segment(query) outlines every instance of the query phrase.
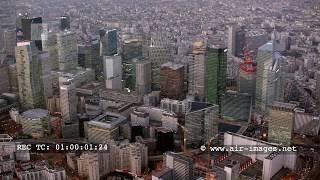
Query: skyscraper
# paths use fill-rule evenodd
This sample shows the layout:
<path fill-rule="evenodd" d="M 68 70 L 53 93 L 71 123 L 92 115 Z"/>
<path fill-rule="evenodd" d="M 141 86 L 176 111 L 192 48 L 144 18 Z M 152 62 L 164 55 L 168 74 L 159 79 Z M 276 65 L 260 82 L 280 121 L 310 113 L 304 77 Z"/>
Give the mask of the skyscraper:
<path fill-rule="evenodd" d="M 1 0 L 0 3 L 1 10 L 0 15 L 0 20 L 1 24 L 0 25 L 0 29 L 5 28 L 15 28 L 16 16 L 16 9 L 15 5 L 16 5 L 15 1 L 9 0 Z"/>
<path fill-rule="evenodd" d="M 152 68 L 152 89 L 155 90 L 159 90 L 160 88 L 160 66 L 165 63 L 171 60 L 171 56 L 169 44 L 167 38 L 160 33 L 160 34 L 153 34 L 151 38 L 151 44 L 149 48 L 149 57 L 151 62 Z"/>
<path fill-rule="evenodd" d="M 1 64 L 0 67 L 0 94 L 4 93 L 9 92 L 10 88 L 9 73 L 9 66 L 4 64 Z"/>
<path fill-rule="evenodd" d="M 221 106 L 221 102 L 223 94 L 226 88 L 226 82 L 227 52 L 225 48 L 217 47 L 213 46 L 209 48 L 203 41 L 199 40 L 194 42 L 193 47 L 193 51 L 191 55 L 191 62 L 189 66 L 188 83 L 188 95 L 193 96 L 196 100 L 200 101 L 204 101 Z"/>
<path fill-rule="evenodd" d="M 60 30 L 62 31 L 71 29 L 70 28 L 70 17 L 68 16 L 61 16 L 60 19 Z"/>
<path fill-rule="evenodd" d="M 84 44 L 78 45 L 78 65 L 84 68 L 89 68 L 94 69 L 97 74 L 98 72 L 102 70 L 101 65 L 102 67 L 102 63 L 100 63 L 99 48 L 99 42 L 97 39 L 93 39 L 91 42 Z"/>
<path fill-rule="evenodd" d="M 20 101 L 22 106 L 24 109 L 33 108 L 41 107 L 43 101 L 42 97 L 41 78 L 41 62 L 38 56 L 38 51 L 32 42 L 22 42 L 17 44 L 16 50 L 16 64 L 18 80 Z"/>
<path fill-rule="evenodd" d="M 60 82 L 60 105 L 62 116 L 62 117 L 64 124 L 70 124 L 76 121 L 77 119 L 77 101 L 75 85 L 70 81 L 64 81 L 62 77 L 58 80 L 62 82 Z"/>
<path fill-rule="evenodd" d="M 38 50 L 42 51 L 42 42 L 41 38 L 42 28 L 42 18 L 40 17 L 36 17 L 32 18 L 27 16 L 23 16 L 21 20 L 22 27 L 23 39 L 25 41 L 33 41 L 35 42 L 35 46 L 39 49 Z"/>
<path fill-rule="evenodd" d="M 265 112 L 267 112 L 267 106 L 273 105 L 272 104 L 275 99 L 276 95 L 276 87 L 278 79 L 278 75 L 279 67 L 278 60 L 275 58 L 273 58 L 274 54 L 273 53 L 273 42 L 269 42 L 259 48 L 258 51 L 256 60 L 257 64 L 256 88 L 255 107 L 258 110 Z"/>
<path fill-rule="evenodd" d="M 231 55 L 239 57 L 241 56 L 243 48 L 245 47 L 245 32 L 243 29 L 243 27 L 238 27 L 235 25 L 232 25 L 228 26 L 228 51 L 229 51 Z"/>
<path fill-rule="evenodd" d="M 205 77 L 206 71 L 205 73 L 206 53 L 206 49 L 204 44 L 202 40 L 198 40 L 193 43 L 193 50 L 191 54 L 189 56 L 191 59 L 189 66 L 188 83 L 188 95 L 192 96 L 197 100 L 201 101 L 205 101 L 205 93 L 206 95 L 205 88 Z"/>
<path fill-rule="evenodd" d="M 5 31 L 4 29 L 3 36 L 4 48 L 6 55 L 13 56 L 15 56 L 15 48 L 17 40 L 16 39 L 16 30 L 14 29 L 6 29 Z"/>
<path fill-rule="evenodd" d="M 205 66 L 206 75 L 205 76 L 205 85 L 206 101 L 210 103 L 219 105 L 220 110 L 219 111 L 221 114 L 221 109 L 222 97 L 226 89 L 226 75 L 227 57 L 227 53 L 225 48 L 221 48 L 209 47 L 207 50 L 207 60 Z"/>
<path fill-rule="evenodd" d="M 118 44 L 118 32 L 116 29 L 112 29 L 110 30 L 101 30 L 99 31 L 100 35 L 100 56 L 112 56 L 116 54 L 117 54 Z"/>
<path fill-rule="evenodd" d="M 268 125 L 268 141 L 274 143 L 276 143 L 284 145 L 290 145 L 291 143 L 292 136 L 294 123 L 294 110 L 296 106 L 295 104 L 286 103 L 278 102 L 274 102 L 272 106 L 270 108 L 270 119 Z"/>
<path fill-rule="evenodd" d="M 320 91 L 319 93 L 320 85 L 320 71 L 318 71 L 315 73 L 316 87 L 316 92 L 315 94 L 316 102 L 318 113 L 320 113 Z"/>
<path fill-rule="evenodd" d="M 235 56 L 236 49 L 235 48 L 235 34 L 236 30 L 235 32 L 235 27 L 234 25 L 230 25 L 229 27 L 228 25 L 228 51 L 229 51 L 231 55 Z"/>
<path fill-rule="evenodd" d="M 59 70 L 64 71 L 71 70 L 69 69 L 74 69 L 78 66 L 77 57 L 77 44 L 76 35 L 74 32 L 68 31 L 65 31 L 58 33 L 56 39 L 57 37 L 57 46 L 58 58 L 58 62 Z"/>
<path fill-rule="evenodd" d="M 136 65 L 136 90 L 138 93 L 138 94 L 142 96 L 151 92 L 151 62 L 149 61 L 138 61 Z"/>
<path fill-rule="evenodd" d="M 192 147 L 195 148 L 199 147 L 205 143 L 217 134 L 218 134 L 218 121 L 219 107 L 216 105 L 212 105 L 207 103 L 201 102 L 191 102 L 191 106 L 190 110 L 186 113 L 185 118 L 185 127 L 186 129 L 185 134 L 186 144 L 188 147 Z"/>
<path fill-rule="evenodd" d="M 161 64 L 160 71 L 160 96 L 163 98 L 168 98 L 172 99 L 181 100 L 185 98 L 184 91 L 184 75 L 185 71 L 184 70 L 184 66 L 180 64 L 176 64 L 171 62 L 169 62 L 162 65 Z"/>
<path fill-rule="evenodd" d="M 241 28 L 236 31 L 235 38 L 236 38 L 235 41 L 235 56 L 237 57 L 241 57 L 243 53 L 243 48 L 245 47 L 246 41 L 245 32 L 242 26 Z"/>
<path fill-rule="evenodd" d="M 43 51 L 47 51 L 49 54 L 49 60 L 51 65 L 50 65 L 52 70 L 58 70 L 59 68 L 58 54 L 57 37 L 57 33 L 53 32 L 49 32 L 47 33 L 43 33 L 41 36 L 43 47 Z"/>
<path fill-rule="evenodd" d="M 121 90 L 122 88 L 122 66 L 121 68 L 122 61 L 120 56 L 119 55 L 116 55 L 112 56 L 104 56 L 103 59 L 104 75 L 106 84 L 106 88 L 108 89 Z"/>
<path fill-rule="evenodd" d="M 131 38 L 133 39 L 127 39 L 123 41 L 122 48 L 121 47 L 122 52 L 121 57 L 122 55 L 123 61 L 129 61 L 135 58 L 139 58 L 138 59 L 142 57 L 143 45 L 143 43 L 141 39 Z"/>

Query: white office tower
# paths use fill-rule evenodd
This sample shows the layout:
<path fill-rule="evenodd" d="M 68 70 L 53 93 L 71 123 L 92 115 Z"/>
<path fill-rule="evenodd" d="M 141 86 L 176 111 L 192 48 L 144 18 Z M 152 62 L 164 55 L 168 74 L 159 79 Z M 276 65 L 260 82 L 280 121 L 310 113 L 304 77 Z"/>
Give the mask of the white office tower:
<path fill-rule="evenodd" d="M 78 67 L 77 58 L 77 44 L 76 35 L 74 32 L 68 31 L 64 31 L 57 34 L 57 44 L 58 58 L 59 70 L 63 71 L 67 71 L 71 69 L 76 69 L 77 65 Z"/>
<path fill-rule="evenodd" d="M 16 30 L 14 29 L 6 29 L 8 30 L 4 30 L 3 35 L 3 39 L 5 54 L 11 56 L 15 56 L 15 51 L 16 41 L 17 43 L 16 38 Z"/>
<path fill-rule="evenodd" d="M 202 101 L 205 99 L 205 74 L 206 54 L 205 44 L 202 40 L 198 40 L 194 42 L 193 43 L 192 52 L 189 56 L 190 60 L 188 76 L 188 96 L 193 97 Z"/>
<path fill-rule="evenodd" d="M 103 59 L 104 74 L 105 78 L 106 86 L 107 89 L 120 90 L 122 89 L 122 69 L 121 64 L 122 66 L 122 60 L 120 56 L 118 55 L 114 55 L 116 56 L 104 56 Z"/>
<path fill-rule="evenodd" d="M 76 88 L 74 84 L 71 80 L 69 81 L 60 81 L 60 80 L 64 78 L 59 78 L 60 83 L 60 105 L 63 123 L 62 128 L 62 134 L 63 138 L 75 138 L 79 137 L 79 125 L 77 115 L 77 103 Z"/>
<path fill-rule="evenodd" d="M 62 82 L 60 85 L 60 104 L 62 116 L 62 118 L 65 124 L 69 124 L 74 122 L 77 118 L 77 103 L 76 90 L 75 85 L 70 81 L 66 81 L 68 82 Z"/>
<path fill-rule="evenodd" d="M 236 53 L 236 41 L 235 43 L 236 37 L 236 27 L 234 25 L 230 25 L 229 27 L 228 25 L 228 50 L 230 54 L 235 55 Z"/>
<path fill-rule="evenodd" d="M 142 96 L 151 92 L 151 81 L 152 83 L 151 74 L 152 74 L 151 67 L 151 62 L 149 61 L 140 61 L 142 62 L 137 62 L 136 67 L 136 89 L 139 95 L 143 95 Z"/>
<path fill-rule="evenodd" d="M 38 51 L 32 43 L 28 42 L 22 42 L 17 44 L 16 51 L 16 63 L 17 75 L 19 91 L 20 102 L 23 108 L 25 109 L 41 107 L 43 100 L 41 82 L 41 63 L 40 59 L 38 55 Z"/>

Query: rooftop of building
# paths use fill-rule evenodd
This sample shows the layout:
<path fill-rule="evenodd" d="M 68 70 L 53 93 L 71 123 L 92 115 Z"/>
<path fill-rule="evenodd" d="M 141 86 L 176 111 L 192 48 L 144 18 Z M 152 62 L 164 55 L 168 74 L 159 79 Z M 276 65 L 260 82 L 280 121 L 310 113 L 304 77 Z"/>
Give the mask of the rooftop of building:
<path fill-rule="evenodd" d="M 211 106 L 212 106 L 214 105 L 204 102 L 193 101 L 192 103 L 191 101 L 191 112 L 196 111 L 207 108 Z"/>
<path fill-rule="evenodd" d="M 232 168 L 235 165 L 239 163 L 240 164 L 244 164 L 249 161 L 251 160 L 251 158 L 237 153 L 232 153 L 232 154 L 222 161 L 221 161 L 216 165 L 222 168 L 225 168 L 223 167 L 227 166 Z"/>
<path fill-rule="evenodd" d="M 249 166 L 250 167 L 241 172 L 241 175 L 252 178 L 260 177 L 262 176 L 263 162 L 264 161 L 257 160 L 256 162 Z"/>
<path fill-rule="evenodd" d="M 259 48 L 258 50 L 265 51 L 273 51 L 273 43 L 274 42 L 270 41 L 260 47 Z"/>
<path fill-rule="evenodd" d="M 218 124 L 218 132 L 220 133 L 231 132 L 235 133 L 238 132 L 241 128 L 242 127 L 237 125 L 226 123 L 222 123 L 222 122 Z"/>
<path fill-rule="evenodd" d="M 171 173 L 172 169 L 166 167 L 164 168 L 160 171 L 157 171 L 157 172 L 152 175 L 159 178 L 160 178 L 165 175 L 169 173 Z"/>
<path fill-rule="evenodd" d="M 137 108 L 133 110 L 132 114 L 137 115 L 139 117 L 140 117 L 144 118 L 149 117 L 149 113 L 141 111 L 140 112 Z"/>
<path fill-rule="evenodd" d="M 94 93 L 97 93 L 99 89 L 104 88 L 104 87 L 103 83 L 96 81 L 92 82 L 91 82 L 84 85 L 78 88 L 76 88 L 78 93 L 84 93 L 84 91 L 94 91 Z"/>
<path fill-rule="evenodd" d="M 48 111 L 44 109 L 30 109 L 32 110 L 28 110 L 22 113 L 21 116 L 25 117 L 26 118 L 35 119 L 47 117 L 49 116 L 49 111 Z"/>
<path fill-rule="evenodd" d="M 180 160 L 190 163 L 194 163 L 193 162 L 192 158 L 188 157 L 178 153 L 172 152 L 167 152 L 166 155 L 168 155 Z"/>
<path fill-rule="evenodd" d="M 89 122 L 88 124 L 98 126 L 104 128 L 113 128 L 118 125 L 124 122 L 127 118 L 119 114 L 114 113 L 110 112 L 105 112 L 104 114 L 100 115 Z"/>
<path fill-rule="evenodd" d="M 166 63 L 161 65 L 161 67 L 167 67 L 173 70 L 177 70 L 184 67 L 184 65 L 172 62 L 168 62 Z"/>
<path fill-rule="evenodd" d="M 17 45 L 18 46 L 23 46 L 30 45 L 32 43 L 29 41 L 20 41 L 22 42 L 18 42 Z"/>
<path fill-rule="evenodd" d="M 92 69 L 86 68 L 88 69 L 81 68 L 83 67 L 77 67 L 77 68 L 70 70 L 66 71 L 68 72 L 60 71 L 52 71 L 60 75 L 61 77 L 65 78 L 69 79 L 67 78 L 71 79 L 77 76 L 82 75 L 90 71 L 92 71 Z"/>
<path fill-rule="evenodd" d="M 274 102 L 271 106 L 272 109 L 276 109 L 288 111 L 293 111 L 296 107 L 297 105 L 296 104 L 288 103 L 281 102 L 275 101 L 277 102 Z"/>

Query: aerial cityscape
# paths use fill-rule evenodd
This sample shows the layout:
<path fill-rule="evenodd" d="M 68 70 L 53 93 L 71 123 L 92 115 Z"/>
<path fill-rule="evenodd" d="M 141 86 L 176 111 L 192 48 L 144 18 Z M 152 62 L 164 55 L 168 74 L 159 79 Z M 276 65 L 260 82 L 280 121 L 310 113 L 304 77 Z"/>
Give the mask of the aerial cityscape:
<path fill-rule="evenodd" d="M 320 0 L 0 0 L 0 180 L 299 180 L 320 180 Z"/>

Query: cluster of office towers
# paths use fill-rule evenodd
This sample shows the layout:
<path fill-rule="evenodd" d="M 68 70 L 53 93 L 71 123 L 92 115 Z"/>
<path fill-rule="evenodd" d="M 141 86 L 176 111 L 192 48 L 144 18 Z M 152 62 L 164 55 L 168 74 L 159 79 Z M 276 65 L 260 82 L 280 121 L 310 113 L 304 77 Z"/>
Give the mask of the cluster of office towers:
<path fill-rule="evenodd" d="M 77 103 L 76 88 L 87 81 L 104 80 L 106 89 L 121 91 L 135 92 L 141 97 L 147 95 L 153 91 L 160 91 L 160 98 L 205 102 L 217 108 L 217 117 L 223 117 L 223 100 L 226 93 L 227 79 L 227 54 L 243 58 L 243 49 L 245 45 L 245 33 L 243 29 L 229 27 L 229 34 L 228 47 L 210 42 L 206 39 L 198 39 L 193 42 L 192 49 L 185 63 L 176 63 L 172 55 L 172 47 L 165 37 L 160 34 L 151 34 L 147 47 L 137 41 L 126 41 L 119 45 L 118 29 L 105 29 L 99 30 L 99 39 L 94 39 L 84 45 L 77 45 L 77 35 L 70 30 L 70 18 L 66 16 L 60 17 L 60 30 L 54 32 L 43 22 L 41 17 L 32 18 L 22 14 L 17 21 L 17 32 L 4 32 L 5 45 L 7 54 L 16 57 L 16 84 L 19 95 L 22 109 L 28 109 L 51 106 L 50 98 L 58 94 L 60 98 L 59 104 L 64 124 L 71 125 L 77 122 Z M 283 94 L 282 85 L 277 85 L 281 81 L 279 70 L 280 66 L 279 59 L 273 49 L 273 44 L 270 42 L 259 48 L 253 65 L 243 61 L 239 70 L 238 91 L 249 95 L 252 99 L 251 103 L 257 110 L 266 111 L 269 106 Z M 15 84 L 13 78 L 11 84 Z M 246 67 L 250 64 L 251 68 Z"/>

